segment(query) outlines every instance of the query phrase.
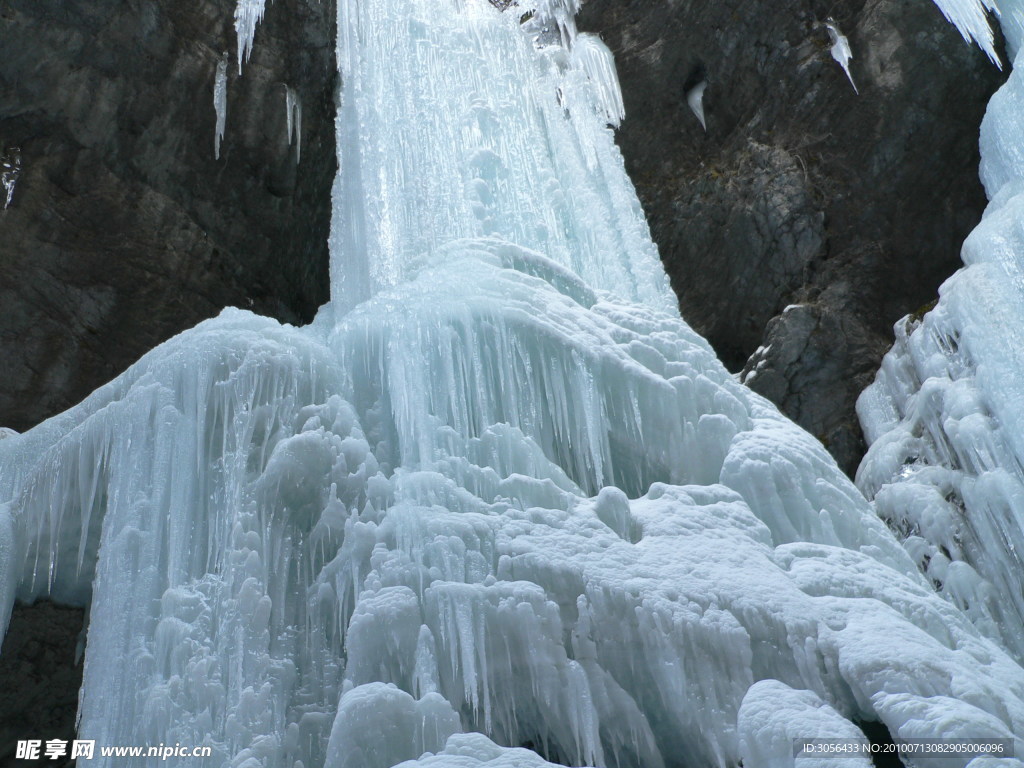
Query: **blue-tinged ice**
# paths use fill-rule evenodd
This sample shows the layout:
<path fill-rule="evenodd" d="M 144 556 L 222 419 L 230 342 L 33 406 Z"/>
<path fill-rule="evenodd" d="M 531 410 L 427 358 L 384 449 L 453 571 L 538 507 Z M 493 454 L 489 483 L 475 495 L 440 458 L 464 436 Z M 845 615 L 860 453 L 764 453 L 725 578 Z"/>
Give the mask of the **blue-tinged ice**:
<path fill-rule="evenodd" d="M 863 394 L 857 407 L 871 448 L 858 473 L 858 484 L 874 501 L 879 512 L 904 539 L 907 548 L 936 588 L 971 617 L 980 630 L 1002 644 L 1019 661 L 1024 659 L 1024 408 L 1022 341 L 1024 337 L 1024 119 L 1024 75 L 1017 66 L 991 101 L 981 130 L 981 176 L 990 202 L 983 219 L 964 244 L 962 255 L 966 266 L 942 285 L 939 304 L 922 318 L 907 318 L 896 325 L 896 344 L 886 357 L 875 383 Z M 1019 39 L 1021 3 L 1002 0 L 998 6 L 1009 40 Z"/>
<path fill-rule="evenodd" d="M 610 129 L 618 99 L 604 49 L 574 29 L 572 0 L 535 2 L 530 13 L 501 13 L 485 0 L 339 0 L 339 57 L 343 85 L 331 244 L 333 300 L 302 330 L 233 309 L 166 343 L 72 410 L 24 434 L 0 439 L 0 606 L 45 596 L 90 608 L 79 733 L 101 745 L 173 743 L 211 746 L 210 766 L 312 768 L 599 766 L 665 768 L 680 764 L 774 768 L 790 737 L 861 736 L 857 722 L 882 722 L 894 737 L 1024 737 L 1024 673 L 994 634 L 939 594 L 819 443 L 734 379 L 680 316 Z"/>
<path fill-rule="evenodd" d="M 674 312 L 674 297 L 606 123 L 614 82 L 605 74 L 596 91 L 587 64 L 594 56 L 578 56 L 560 45 L 525 46 L 517 12 L 497 17 L 484 3 L 467 2 L 461 12 L 462 34 L 433 21 L 439 12 L 436 6 L 372 0 L 339 4 L 339 59 L 344 89 L 339 117 L 340 170 L 336 184 L 332 247 L 332 293 L 336 311 L 344 312 L 382 289 L 404 282 L 418 262 L 454 240 L 492 235 L 542 253 L 581 277 L 588 285 Z M 536 10 L 564 23 L 573 4 L 545 0 Z M 379 59 L 365 55 L 368 49 L 388 50 L 391 55 Z M 583 47 L 594 50 L 600 41 L 590 41 Z"/>
<path fill-rule="evenodd" d="M 618 127 L 625 116 L 625 108 L 612 53 L 598 36 L 590 33 L 577 34 L 572 51 L 573 56 L 592 83 L 592 89 L 597 97 L 599 113 L 604 115 L 608 124 Z"/>

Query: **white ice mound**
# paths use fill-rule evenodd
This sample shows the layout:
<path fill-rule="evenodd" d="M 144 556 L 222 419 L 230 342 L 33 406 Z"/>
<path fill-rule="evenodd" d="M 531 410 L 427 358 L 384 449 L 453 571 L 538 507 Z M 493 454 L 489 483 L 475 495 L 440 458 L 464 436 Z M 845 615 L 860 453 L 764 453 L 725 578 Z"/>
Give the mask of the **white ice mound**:
<path fill-rule="evenodd" d="M 595 293 L 555 263 L 504 242 L 458 242 L 406 284 L 357 307 L 328 337 L 232 311 L 173 340 L 63 417 L 0 444 L 5 499 L 11 499 L 6 570 L 21 574 L 19 592 L 26 599 L 45 593 L 91 605 L 81 731 L 101 743 L 203 743 L 215 747 L 210 765 L 388 766 L 440 751 L 422 764 L 531 764 L 500 748 L 452 734 L 479 730 L 498 745 L 527 748 L 550 761 L 569 765 L 672 766 L 680 758 L 723 767 L 778 741 L 777 727 L 749 713 L 753 683 L 773 678 L 817 701 L 791 728 L 815 731 L 825 711 L 844 721 L 881 721 L 898 737 L 942 735 L 955 721 L 964 734 L 1005 738 L 1024 733 L 1024 679 L 1019 668 L 922 580 L 908 557 L 819 446 L 733 379 L 681 320 Z"/>
<path fill-rule="evenodd" d="M 741 754 L 744 768 L 789 768 L 794 766 L 831 765 L 837 768 L 871 768 L 872 762 L 868 756 L 845 756 L 840 753 L 827 757 L 802 755 L 798 758 L 794 755 L 796 742 L 814 738 L 817 733 L 823 738 L 847 740 L 852 743 L 867 743 L 863 732 L 811 691 L 794 689 L 776 680 L 761 680 L 751 686 L 744 698 L 740 709 L 738 723 L 741 742 Z"/>

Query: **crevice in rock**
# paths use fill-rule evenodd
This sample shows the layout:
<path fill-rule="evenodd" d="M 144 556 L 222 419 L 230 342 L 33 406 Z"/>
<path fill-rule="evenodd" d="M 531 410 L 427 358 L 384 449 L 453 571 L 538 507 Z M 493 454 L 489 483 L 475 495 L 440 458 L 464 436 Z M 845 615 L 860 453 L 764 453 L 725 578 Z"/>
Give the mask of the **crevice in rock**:
<path fill-rule="evenodd" d="M 900 758 L 894 741 L 890 732 L 883 722 L 855 720 L 855 724 L 859 727 L 873 748 L 871 759 L 875 768 L 904 768 L 904 764 Z"/>

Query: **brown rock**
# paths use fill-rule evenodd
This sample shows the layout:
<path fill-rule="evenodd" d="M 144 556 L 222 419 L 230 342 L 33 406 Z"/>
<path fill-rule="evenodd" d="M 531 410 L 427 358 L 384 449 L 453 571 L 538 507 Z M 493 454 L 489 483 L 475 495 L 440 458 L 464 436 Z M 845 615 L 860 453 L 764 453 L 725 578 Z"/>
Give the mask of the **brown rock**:
<path fill-rule="evenodd" d="M 240 78 L 235 63 L 234 0 L 145 0 L 132 4 L 74 0 L 59 3 L 11 0 L 0 5 L 0 153 L 0 171 L 11 181 L 15 157 L 21 158 L 9 206 L 0 212 L 0 425 L 22 430 L 69 407 L 164 340 L 229 306 L 240 306 L 293 323 L 309 320 L 327 296 L 327 239 L 330 217 L 330 190 L 336 170 L 333 118 L 336 74 L 333 50 L 334 3 L 329 0 L 280 0 L 269 2 L 252 57 Z M 224 52 L 229 52 L 227 127 L 219 161 L 214 159 L 213 77 Z M 286 139 L 285 84 L 297 91 L 303 106 L 301 164 Z"/>

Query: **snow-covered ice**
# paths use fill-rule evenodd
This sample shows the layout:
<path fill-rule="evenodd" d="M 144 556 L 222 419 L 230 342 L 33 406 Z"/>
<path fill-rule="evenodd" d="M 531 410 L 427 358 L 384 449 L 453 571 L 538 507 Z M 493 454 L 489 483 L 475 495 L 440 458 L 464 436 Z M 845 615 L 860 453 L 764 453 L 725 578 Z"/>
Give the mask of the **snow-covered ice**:
<path fill-rule="evenodd" d="M 16 599 L 52 598 L 90 607 L 80 734 L 101 744 L 182 743 L 212 746 L 211 766 L 523 768 L 555 764 L 642 768 L 791 765 L 790 738 L 860 736 L 857 722 L 881 722 L 896 738 L 1024 736 L 1024 674 L 997 634 L 938 592 L 821 445 L 727 373 L 707 344 L 682 321 L 608 125 L 620 101 L 604 50 L 574 30 L 572 0 L 536 2 L 526 24 L 480 0 L 339 0 L 339 56 L 343 86 L 332 234 L 332 299 L 310 327 L 298 329 L 233 309 L 162 345 L 75 408 L 25 433 L 0 439 L 0 617 Z"/>

